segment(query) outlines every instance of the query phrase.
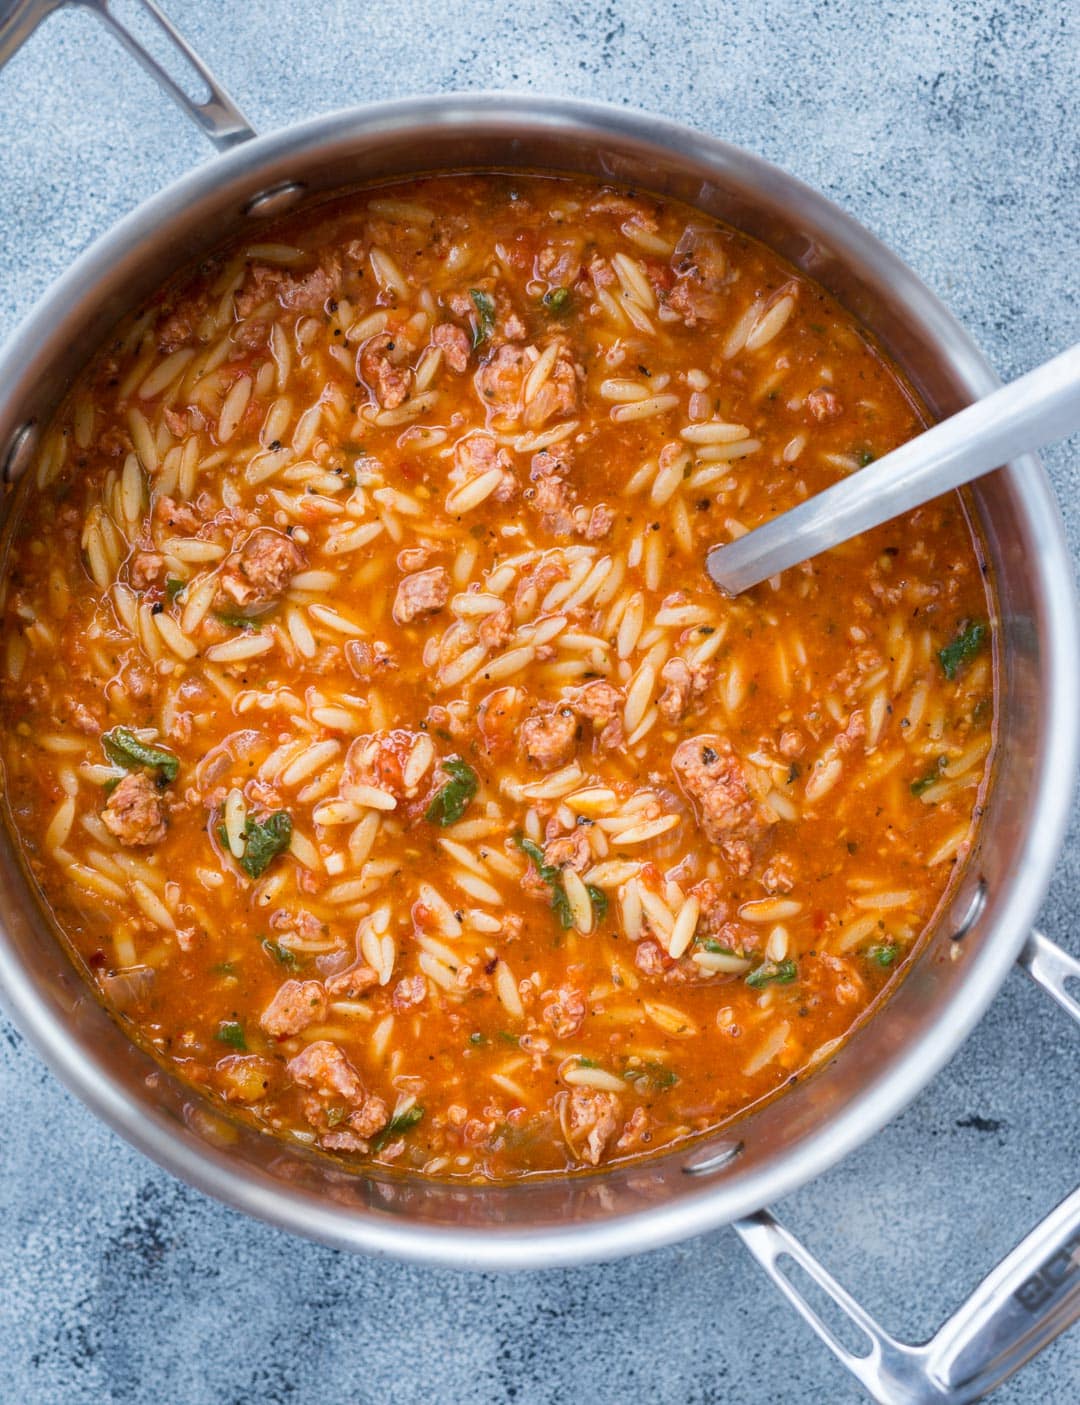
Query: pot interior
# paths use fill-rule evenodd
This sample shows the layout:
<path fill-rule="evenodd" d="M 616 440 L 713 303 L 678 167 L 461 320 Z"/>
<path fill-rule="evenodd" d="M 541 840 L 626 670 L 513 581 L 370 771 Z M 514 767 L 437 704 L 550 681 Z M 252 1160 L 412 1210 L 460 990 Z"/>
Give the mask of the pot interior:
<path fill-rule="evenodd" d="M 890 999 L 815 1076 L 733 1124 L 727 1133 L 636 1165 L 561 1179 L 501 1186 L 437 1184 L 379 1170 L 360 1174 L 235 1122 L 136 1048 L 83 984 L 35 899 L 9 833 L 0 846 L 0 939 L 8 1003 L 62 1077 L 123 1133 L 169 1167 L 230 1203 L 331 1242 L 421 1258 L 480 1263 L 565 1262 L 635 1250 L 747 1213 L 825 1167 L 891 1116 L 945 1060 L 976 1020 L 1004 977 L 1042 894 L 1071 786 L 1075 723 L 1060 716 L 1070 683 L 1060 643 L 1074 629 L 1073 603 L 1055 509 L 1038 466 L 1029 461 L 980 480 L 969 502 L 991 562 L 1000 613 L 999 760 L 980 840 L 905 980 Z M 902 264 L 830 203 L 757 159 L 674 126 L 583 105 L 453 97 L 393 105 L 320 120 L 221 157 L 143 207 L 85 255 L 32 317 L 0 363 L 0 445 L 9 445 L 24 425 L 44 422 L 77 371 L 115 323 L 170 275 L 237 232 L 302 201 L 381 180 L 454 169 L 534 170 L 591 176 L 686 201 L 760 239 L 819 282 L 869 329 L 935 418 L 946 416 L 993 386 L 993 377 L 959 328 Z"/>

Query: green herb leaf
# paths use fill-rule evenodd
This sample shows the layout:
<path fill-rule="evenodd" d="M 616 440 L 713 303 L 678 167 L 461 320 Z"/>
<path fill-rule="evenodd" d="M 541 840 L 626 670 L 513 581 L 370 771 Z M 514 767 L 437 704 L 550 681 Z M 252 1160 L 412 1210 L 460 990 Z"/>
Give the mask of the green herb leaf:
<path fill-rule="evenodd" d="M 606 893 L 594 885 L 588 884 L 586 889 L 593 907 L 595 917 L 597 922 L 602 922 L 607 914 L 609 906 L 609 900 Z"/>
<path fill-rule="evenodd" d="M 514 842 L 518 848 L 530 858 L 537 867 L 540 877 L 546 880 L 556 872 L 546 865 L 542 848 L 532 840 L 523 835 L 519 834 L 514 836 Z"/>
<path fill-rule="evenodd" d="M 246 629 L 259 632 L 260 626 L 257 620 L 237 612 L 217 611 L 215 613 L 217 619 L 227 626 L 240 629 Z"/>
<path fill-rule="evenodd" d="M 887 968 L 893 965 L 898 955 L 898 946 L 892 942 L 887 942 L 872 946 L 866 952 L 867 958 L 882 968 Z"/>
<path fill-rule="evenodd" d="M 546 863 L 543 851 L 539 845 L 521 834 L 516 834 L 513 841 L 533 862 L 541 879 L 549 885 L 552 893 L 551 905 L 557 916 L 563 930 L 569 930 L 573 925 L 572 909 L 566 894 L 561 874 L 559 869 Z"/>
<path fill-rule="evenodd" d="M 793 982 L 797 976 L 797 965 L 792 959 L 779 962 L 767 961 L 747 974 L 745 979 L 747 985 L 753 988 L 761 988 L 771 983 L 784 984 Z"/>
<path fill-rule="evenodd" d="M 175 780 L 179 770 L 179 759 L 168 751 L 141 742 L 127 727 L 117 727 L 103 734 L 101 741 L 103 751 L 110 761 L 129 770 L 138 767 L 156 769 L 166 781 Z"/>
<path fill-rule="evenodd" d="M 290 949 L 269 938 L 264 938 L 261 943 L 262 948 L 281 965 L 289 970 L 296 970 L 300 963 L 297 954 Z"/>
<path fill-rule="evenodd" d="M 242 869 L 253 879 L 259 878 L 275 857 L 288 849 L 292 834 L 292 819 L 287 811 L 279 811 L 270 813 L 262 822 L 248 817 L 244 832 L 245 844 L 244 854 L 237 861 Z"/>
<path fill-rule="evenodd" d="M 329 1128 L 333 1128 L 339 1125 L 348 1115 L 348 1109 L 340 1106 L 332 1106 L 327 1110 L 326 1117 L 327 1124 Z"/>
<path fill-rule="evenodd" d="M 495 305 L 493 300 L 489 295 L 478 289 L 470 289 L 470 296 L 477 312 L 477 321 L 473 329 L 472 344 L 474 350 L 490 337 L 494 328 L 495 312 Z"/>
<path fill-rule="evenodd" d="M 952 680 L 956 677 L 962 666 L 971 660 L 979 651 L 986 635 L 986 625 L 979 622 L 966 622 L 952 641 L 938 651 L 938 657 L 947 679 Z"/>
<path fill-rule="evenodd" d="M 855 456 L 860 467 L 865 467 L 875 461 L 875 455 L 865 447 L 855 452 Z"/>
<path fill-rule="evenodd" d="M 453 778 L 435 794 L 425 813 L 425 819 L 446 828 L 460 820 L 465 810 L 477 793 L 479 782 L 476 773 L 466 762 L 459 758 L 451 758 L 441 763 L 441 769 Z"/>
<path fill-rule="evenodd" d="M 558 287 L 545 293 L 542 300 L 544 305 L 552 312 L 560 316 L 569 310 L 571 299 L 571 294 L 569 289 L 565 287 Z"/>
<path fill-rule="evenodd" d="M 660 1062 L 650 1060 L 626 1068 L 622 1077 L 636 1084 L 643 1081 L 658 1089 L 668 1089 L 679 1082 L 679 1077 L 675 1072 Z"/>
<path fill-rule="evenodd" d="M 247 1047 L 243 1027 L 239 1022 L 224 1022 L 219 1025 L 216 1035 L 218 1040 L 241 1052 L 246 1051 Z"/>
<path fill-rule="evenodd" d="M 179 578 L 168 577 L 165 582 L 165 587 L 166 593 L 170 601 L 174 601 L 177 597 L 184 589 L 187 583 Z"/>
<path fill-rule="evenodd" d="M 583 1056 L 579 1056 L 576 1061 L 579 1067 L 594 1069 L 599 1068 L 600 1064 L 596 1060 Z"/>
<path fill-rule="evenodd" d="M 486 1036 L 480 1032 L 475 1032 L 469 1035 L 469 1043 L 478 1046 L 487 1043 Z"/>
<path fill-rule="evenodd" d="M 738 955 L 731 947 L 724 945 L 712 938 L 707 938 L 699 943 L 704 950 L 712 954 L 722 954 L 732 956 Z"/>
<path fill-rule="evenodd" d="M 561 878 L 550 882 L 552 893 L 552 908 L 558 917 L 561 928 L 565 931 L 573 928 L 573 914 L 570 902 L 566 894 Z"/>
<path fill-rule="evenodd" d="M 947 756 L 943 755 L 938 757 L 933 766 L 921 777 L 912 782 L 910 788 L 913 795 L 920 796 L 931 787 L 934 783 L 940 779 L 942 769 L 948 760 Z"/>
<path fill-rule="evenodd" d="M 378 1152 L 394 1138 L 400 1134 L 407 1132 L 417 1125 L 424 1115 L 424 1107 L 414 1104 L 411 1108 L 391 1120 L 371 1141 L 372 1150 Z"/>
<path fill-rule="evenodd" d="M 502 1030 L 497 1033 L 500 1040 L 515 1047 L 520 1047 L 519 1037 L 507 1031 Z"/>

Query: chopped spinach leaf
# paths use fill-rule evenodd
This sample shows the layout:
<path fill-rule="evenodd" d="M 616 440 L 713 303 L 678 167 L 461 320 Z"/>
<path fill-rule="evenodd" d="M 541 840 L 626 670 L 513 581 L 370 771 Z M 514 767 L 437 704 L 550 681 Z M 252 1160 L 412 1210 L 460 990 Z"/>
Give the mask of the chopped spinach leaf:
<path fill-rule="evenodd" d="M 515 1047 L 520 1047 L 519 1037 L 507 1031 L 499 1031 L 498 1034 L 499 1039 Z"/>
<path fill-rule="evenodd" d="M 552 893 L 551 905 L 557 916 L 563 930 L 567 930 L 573 926 L 573 917 L 571 908 L 559 869 L 546 863 L 542 849 L 537 843 L 518 833 L 514 838 L 514 842 L 533 862 L 541 879 L 549 885 Z"/>
<path fill-rule="evenodd" d="M 947 756 L 943 755 L 938 757 L 933 766 L 922 776 L 911 783 L 910 789 L 913 795 L 921 796 L 940 778 L 942 769 L 948 760 Z"/>
<path fill-rule="evenodd" d="M 215 611 L 216 618 L 229 627 L 241 629 L 247 629 L 257 632 L 261 629 L 257 620 L 237 612 Z"/>
<path fill-rule="evenodd" d="M 722 954 L 730 956 L 735 956 L 738 954 L 730 947 L 724 945 L 712 938 L 707 938 L 699 943 L 704 950 L 712 954 Z"/>
<path fill-rule="evenodd" d="M 636 1083 L 643 1081 L 658 1089 L 668 1089 L 680 1081 L 676 1073 L 660 1062 L 650 1060 L 626 1068 L 622 1076 L 627 1080 Z"/>
<path fill-rule="evenodd" d="M 609 906 L 609 900 L 606 893 L 594 885 L 588 884 L 586 889 L 593 907 L 596 922 L 602 922 L 607 914 Z"/>
<path fill-rule="evenodd" d="M 578 1066 L 584 1068 L 595 1069 L 600 1067 L 599 1063 L 595 1060 L 584 1056 L 578 1056 L 576 1061 Z"/>
<path fill-rule="evenodd" d="M 234 1021 L 220 1023 L 216 1035 L 217 1039 L 238 1051 L 246 1051 L 247 1045 L 242 1025 Z"/>
<path fill-rule="evenodd" d="M 521 835 L 515 837 L 514 843 L 535 863 L 539 877 L 550 886 L 552 896 L 551 905 L 558 918 L 563 930 L 569 930 L 573 925 L 573 914 L 571 905 L 566 893 L 563 879 L 559 869 L 545 862 L 542 848 Z M 593 885 L 585 885 L 597 922 L 603 921 L 608 911 L 609 901 L 605 893 Z"/>
<path fill-rule="evenodd" d="M 794 961 L 789 959 L 779 962 L 767 961 L 747 974 L 745 983 L 753 988 L 761 988 L 770 983 L 785 984 L 790 983 L 796 979 L 797 973 L 797 967 Z"/>
<path fill-rule="evenodd" d="M 477 312 L 477 321 L 473 329 L 472 344 L 474 350 L 490 337 L 494 328 L 495 312 L 494 300 L 486 293 L 478 289 L 470 289 L 470 296 Z"/>
<path fill-rule="evenodd" d="M 127 727 L 116 727 L 102 735 L 101 741 L 103 750 L 110 761 L 129 770 L 140 766 L 157 770 L 166 782 L 176 779 L 179 769 L 179 759 L 171 753 L 160 748 L 143 743 Z"/>
<path fill-rule="evenodd" d="M 518 848 L 530 858 L 536 866 L 541 877 L 550 882 L 550 877 L 556 875 L 556 870 L 546 865 L 542 848 L 532 840 L 523 835 L 519 834 L 514 837 L 514 842 Z"/>
<path fill-rule="evenodd" d="M 479 782 L 475 771 L 461 758 L 451 758 L 441 763 L 441 767 L 452 779 L 434 795 L 425 813 L 425 819 L 446 828 L 460 820 L 465 810 L 477 793 Z"/>
<path fill-rule="evenodd" d="M 898 955 L 898 947 L 892 941 L 872 946 L 866 951 L 867 958 L 882 968 L 887 968 L 893 965 Z"/>
<path fill-rule="evenodd" d="M 569 309 L 571 298 L 570 290 L 565 287 L 558 287 L 545 293 L 542 300 L 544 304 L 549 310 L 557 315 L 561 315 Z"/>
<path fill-rule="evenodd" d="M 300 963 L 297 954 L 273 939 L 265 938 L 261 943 L 263 949 L 280 964 L 289 970 L 296 970 Z"/>
<path fill-rule="evenodd" d="M 371 1150 L 378 1152 L 396 1136 L 407 1132 L 417 1125 L 424 1115 L 424 1108 L 419 1105 L 414 1105 L 406 1111 L 395 1117 L 371 1140 Z"/>
<path fill-rule="evenodd" d="M 176 578 L 170 577 L 166 579 L 165 586 L 166 593 L 170 601 L 174 601 L 177 597 L 185 588 L 187 582 Z"/>
<path fill-rule="evenodd" d="M 562 929 L 569 930 L 573 925 L 573 914 L 570 902 L 566 894 L 561 878 L 551 883 L 552 891 L 552 907 L 558 918 Z"/>
<path fill-rule="evenodd" d="M 248 817 L 244 831 L 245 844 L 244 853 L 237 861 L 242 869 L 253 879 L 258 879 L 277 855 L 287 850 L 291 841 L 292 831 L 292 817 L 285 811 L 271 812 L 262 822 Z M 224 836 L 224 825 L 218 829 L 224 845 L 228 849 L 227 840 Z"/>
<path fill-rule="evenodd" d="M 967 663 L 977 654 L 983 643 L 986 633 L 986 626 L 979 622 L 966 622 L 951 642 L 938 651 L 938 657 L 947 679 L 954 680 L 962 666 Z"/>

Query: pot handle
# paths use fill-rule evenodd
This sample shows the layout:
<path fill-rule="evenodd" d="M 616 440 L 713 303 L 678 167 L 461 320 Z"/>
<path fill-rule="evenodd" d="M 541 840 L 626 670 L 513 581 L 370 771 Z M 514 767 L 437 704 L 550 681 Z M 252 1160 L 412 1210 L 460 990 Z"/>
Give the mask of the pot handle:
<path fill-rule="evenodd" d="M 165 41 L 178 68 L 196 76 L 208 93 L 204 100 L 196 101 L 158 60 L 130 28 L 111 11 L 110 0 L 0 0 L 0 68 L 4 65 L 47 15 L 66 5 L 77 5 L 97 15 L 156 82 L 199 127 L 218 148 L 223 150 L 255 136 L 255 131 L 226 90 L 181 36 L 153 0 L 135 0 L 157 31 L 155 37 Z"/>
<path fill-rule="evenodd" d="M 1080 1187 L 1053 1210 L 977 1287 L 970 1297 L 927 1343 L 912 1345 L 894 1339 L 838 1284 L 821 1263 L 766 1209 L 733 1225 L 745 1245 L 810 1326 L 879 1405 L 962 1405 L 982 1398 L 1080 1318 Z M 1020 966 L 1079 1023 L 1080 1003 L 1066 988 L 1067 981 L 1080 981 L 1080 962 L 1038 932 L 1032 932 L 1019 957 Z M 866 1340 L 859 1350 L 846 1347 L 781 1264 L 792 1260 L 845 1319 Z"/>

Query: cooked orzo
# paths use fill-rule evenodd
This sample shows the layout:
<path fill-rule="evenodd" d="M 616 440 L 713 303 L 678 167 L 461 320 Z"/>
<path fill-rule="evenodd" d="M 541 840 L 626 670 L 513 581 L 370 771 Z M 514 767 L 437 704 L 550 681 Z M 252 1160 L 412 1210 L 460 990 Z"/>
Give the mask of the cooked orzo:
<path fill-rule="evenodd" d="M 717 1126 L 811 1070 L 895 980 L 969 850 L 989 774 L 993 732 L 992 608 L 978 543 L 954 494 L 730 601 L 703 574 L 703 555 L 917 433 L 921 414 L 892 367 L 826 293 L 757 243 L 682 206 L 574 181 L 478 174 L 376 189 L 307 211 L 173 286 L 97 355 L 47 432 L 9 543 L 3 602 L 3 748 L 7 800 L 29 866 L 69 945 L 127 1030 L 183 1076 L 265 1127 L 324 1151 L 446 1177 L 509 1177 L 640 1157 Z"/>

